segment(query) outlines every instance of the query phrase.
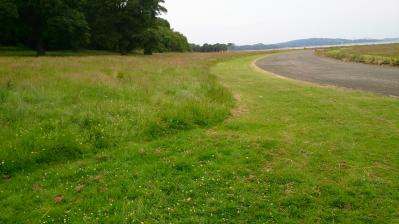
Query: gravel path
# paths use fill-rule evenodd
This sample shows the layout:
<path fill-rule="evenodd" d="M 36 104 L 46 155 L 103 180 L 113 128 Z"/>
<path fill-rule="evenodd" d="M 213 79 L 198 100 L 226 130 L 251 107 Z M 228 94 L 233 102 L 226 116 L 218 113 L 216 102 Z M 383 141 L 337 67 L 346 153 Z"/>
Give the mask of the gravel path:
<path fill-rule="evenodd" d="M 330 85 L 378 93 L 386 95 L 399 96 L 399 68 L 386 66 L 371 65 L 356 63 L 344 62 L 329 58 L 316 56 L 312 50 L 290 52 L 285 54 L 269 56 L 256 62 L 257 66 L 263 69 L 285 77 L 325 85 Z"/>

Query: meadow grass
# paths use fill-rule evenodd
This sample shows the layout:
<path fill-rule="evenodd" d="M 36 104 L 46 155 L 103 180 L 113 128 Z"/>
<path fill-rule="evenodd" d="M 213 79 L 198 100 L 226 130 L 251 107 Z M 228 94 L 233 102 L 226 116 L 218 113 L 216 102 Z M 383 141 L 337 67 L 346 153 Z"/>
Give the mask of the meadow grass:
<path fill-rule="evenodd" d="M 133 77 L 141 86 L 159 93 L 162 100 L 175 99 L 163 93 L 163 88 L 171 89 L 174 80 L 186 80 L 190 88 L 185 90 L 183 96 L 211 92 L 211 98 L 203 103 L 208 112 L 200 116 L 211 125 L 198 124 L 184 128 L 167 125 L 167 134 L 158 134 L 146 141 L 135 141 L 135 136 L 154 136 L 130 126 L 124 127 L 133 131 L 132 140 L 116 147 L 110 147 L 82 158 L 40 167 L 40 169 L 22 170 L 3 178 L 0 183 L 0 223 L 7 223 L 68 223 L 399 223 L 399 209 L 399 115 L 399 99 L 362 92 L 320 87 L 281 79 L 255 69 L 251 62 L 264 56 L 232 56 L 185 54 L 181 55 L 158 55 L 153 58 L 107 58 L 109 67 L 124 64 L 126 72 L 149 71 Z M 81 69 L 90 71 L 90 64 L 97 68 L 100 59 L 82 58 L 76 64 Z M 176 69 L 165 77 L 153 73 L 155 68 L 161 69 L 168 65 Z M 137 100 L 155 97 L 150 94 L 135 95 L 128 93 L 126 101 L 118 101 L 118 105 L 126 103 L 132 97 Z M 221 93 L 197 88 L 201 81 L 213 86 Z M 139 101 L 144 108 L 157 108 L 160 104 L 152 104 L 151 100 Z M 106 119 L 108 111 L 104 106 L 95 116 Z M 188 109 L 172 103 L 167 109 L 171 110 Z M 228 117 L 222 121 L 232 106 L 232 96 L 235 96 L 235 106 Z M 73 77 L 86 85 L 91 82 L 81 81 L 83 72 Z M 112 129 L 124 139 L 123 129 Z M 196 124 L 194 115 L 187 115 L 191 124 Z M 95 93 L 101 96 L 110 92 L 100 89 Z M 154 118 L 150 110 L 145 110 L 148 114 L 150 123 Z M 147 68 L 141 60 L 154 62 Z M 73 114 L 86 110 L 83 104 Z M 118 91 L 129 88 L 118 83 Z M 62 74 L 50 76 L 57 80 Z M 164 79 L 170 76 L 169 82 L 164 84 Z M 55 66 L 63 68 L 60 61 Z M 85 65 L 81 60 L 90 60 Z M 72 64 L 75 59 L 64 63 Z M 114 83 L 107 81 L 107 86 Z"/>
<path fill-rule="evenodd" d="M 383 44 L 381 45 L 370 45 L 360 46 L 340 47 L 336 47 L 324 49 L 320 49 L 315 52 L 318 54 L 324 56 L 335 58 L 340 60 L 356 62 L 371 64 L 386 65 L 399 66 L 399 44 Z"/>
<path fill-rule="evenodd" d="M 126 142 L 140 142 L 175 133 L 180 130 L 186 130 L 198 127 L 206 127 L 221 121 L 228 115 L 233 103 L 231 95 L 217 83 L 215 77 L 209 73 L 209 66 L 217 61 L 223 55 L 197 54 L 179 54 L 157 55 L 153 57 L 137 56 L 124 57 L 116 55 L 106 55 L 95 52 L 95 56 L 76 56 L 66 57 L 68 53 L 62 52 L 63 57 L 21 57 L 18 50 L 15 57 L 0 57 L 0 127 L 0 173 L 10 173 L 23 169 L 28 169 L 43 164 L 81 158 L 88 153 L 95 153 L 115 148 Z"/>

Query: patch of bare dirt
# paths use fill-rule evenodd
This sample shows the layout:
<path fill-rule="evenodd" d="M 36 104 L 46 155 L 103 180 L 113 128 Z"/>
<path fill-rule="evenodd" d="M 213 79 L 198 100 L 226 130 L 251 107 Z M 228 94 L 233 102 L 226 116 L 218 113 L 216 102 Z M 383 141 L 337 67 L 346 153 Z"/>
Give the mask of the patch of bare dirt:
<path fill-rule="evenodd" d="M 230 116 L 227 118 L 225 122 L 227 122 L 227 123 L 241 116 L 249 111 L 247 106 L 243 101 L 240 95 L 239 94 L 235 94 L 234 97 L 236 101 L 236 105 L 231 112 Z"/>

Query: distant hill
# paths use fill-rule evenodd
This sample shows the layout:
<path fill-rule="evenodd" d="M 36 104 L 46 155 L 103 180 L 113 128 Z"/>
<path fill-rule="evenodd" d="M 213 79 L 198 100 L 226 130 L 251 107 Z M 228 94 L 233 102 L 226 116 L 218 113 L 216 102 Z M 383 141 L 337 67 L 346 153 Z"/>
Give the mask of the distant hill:
<path fill-rule="evenodd" d="M 380 43 L 399 42 L 399 38 L 374 39 L 357 39 L 353 40 L 347 39 L 342 39 L 320 38 L 310 38 L 308 39 L 302 39 L 285 42 L 281 43 L 273 44 L 261 44 L 263 43 L 253 45 L 249 45 L 235 46 L 233 50 L 237 51 L 254 50 L 265 50 L 285 48 L 313 47 L 321 46 L 342 45 L 358 44 L 375 43 Z"/>

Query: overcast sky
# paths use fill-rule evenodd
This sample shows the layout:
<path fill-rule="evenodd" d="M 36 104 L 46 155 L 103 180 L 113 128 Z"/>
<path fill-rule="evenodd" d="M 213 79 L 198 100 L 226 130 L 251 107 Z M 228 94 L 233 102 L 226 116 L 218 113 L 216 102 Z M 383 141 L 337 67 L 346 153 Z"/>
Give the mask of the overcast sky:
<path fill-rule="evenodd" d="M 223 43 L 232 42 L 238 44 L 275 43 L 296 39 L 316 37 L 341 38 L 353 39 L 358 38 L 374 38 L 399 37 L 399 0 L 166 0 L 165 5 L 169 12 L 164 17 L 168 19 L 174 29 L 181 32 L 187 36 L 190 42 L 199 44 L 219 42 Z"/>

